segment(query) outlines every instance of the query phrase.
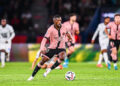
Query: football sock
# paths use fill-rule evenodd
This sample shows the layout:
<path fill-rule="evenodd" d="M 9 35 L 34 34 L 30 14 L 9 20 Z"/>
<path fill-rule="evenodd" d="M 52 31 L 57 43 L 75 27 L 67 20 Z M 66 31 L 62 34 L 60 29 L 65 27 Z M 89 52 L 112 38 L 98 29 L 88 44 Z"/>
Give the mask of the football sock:
<path fill-rule="evenodd" d="M 39 71 L 41 67 L 37 67 L 39 66 L 37 64 L 32 74 L 32 77 L 34 77 L 38 71 Z"/>
<path fill-rule="evenodd" d="M 5 53 L 3 52 L 1 52 L 1 64 L 4 65 L 5 65 Z"/>
<path fill-rule="evenodd" d="M 106 65 L 108 61 L 108 56 L 106 52 L 102 54 L 104 55 L 103 56 L 105 63 Z"/>
<path fill-rule="evenodd" d="M 101 53 L 99 56 L 98 64 L 101 64 L 103 57 Z"/>
<path fill-rule="evenodd" d="M 117 63 L 114 63 L 114 67 L 117 66 Z"/>
<path fill-rule="evenodd" d="M 52 70 L 58 66 L 59 65 L 61 64 L 57 61 L 55 63 L 51 68 Z"/>

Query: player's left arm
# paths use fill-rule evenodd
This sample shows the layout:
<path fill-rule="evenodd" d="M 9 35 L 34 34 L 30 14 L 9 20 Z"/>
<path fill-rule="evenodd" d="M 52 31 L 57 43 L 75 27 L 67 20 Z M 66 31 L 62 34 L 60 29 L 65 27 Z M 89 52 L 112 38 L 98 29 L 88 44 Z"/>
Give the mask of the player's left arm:
<path fill-rule="evenodd" d="M 79 25 L 80 24 L 76 23 L 75 34 L 79 35 L 80 31 L 79 30 Z"/>
<path fill-rule="evenodd" d="M 12 40 L 15 36 L 15 33 L 12 26 L 9 27 L 10 37 L 9 36 L 8 40 Z"/>
<path fill-rule="evenodd" d="M 72 36 L 70 32 L 67 32 L 66 35 L 68 39 L 68 41 L 72 41 L 72 39 L 73 41 Z"/>

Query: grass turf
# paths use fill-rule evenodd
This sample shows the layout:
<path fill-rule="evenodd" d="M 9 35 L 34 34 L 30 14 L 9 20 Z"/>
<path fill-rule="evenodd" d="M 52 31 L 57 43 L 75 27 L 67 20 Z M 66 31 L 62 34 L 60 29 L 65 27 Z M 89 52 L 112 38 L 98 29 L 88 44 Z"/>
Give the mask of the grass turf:
<path fill-rule="evenodd" d="M 97 68 L 95 63 L 94 62 L 90 62 L 74 63 L 70 63 L 68 68 L 61 70 L 54 70 L 45 78 L 41 75 L 43 74 L 45 70 L 40 70 L 35 77 L 33 81 L 27 81 L 27 80 L 30 76 L 32 72 L 32 70 L 31 69 L 30 71 L 31 63 L 23 62 L 9 62 L 11 63 L 6 63 L 6 64 L 5 68 L 0 68 L 0 86 L 120 86 L 120 70 L 115 71 L 113 68 L 113 66 L 111 70 L 108 70 L 105 66 L 102 68 Z M 67 71 L 72 71 L 76 73 L 76 79 L 73 81 L 67 81 L 64 76 Z"/>

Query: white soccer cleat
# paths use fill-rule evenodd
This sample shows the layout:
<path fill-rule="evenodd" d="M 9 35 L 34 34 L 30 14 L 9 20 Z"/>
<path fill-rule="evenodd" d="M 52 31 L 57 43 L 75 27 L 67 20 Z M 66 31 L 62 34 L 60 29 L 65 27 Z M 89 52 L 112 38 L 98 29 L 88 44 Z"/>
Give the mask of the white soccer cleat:
<path fill-rule="evenodd" d="M 43 75 L 45 78 L 47 75 L 46 71 Z"/>
<path fill-rule="evenodd" d="M 49 67 L 43 75 L 45 78 L 51 71 L 51 69 Z"/>
<path fill-rule="evenodd" d="M 5 64 L 3 64 L 2 63 L 1 68 L 4 68 L 5 66 Z"/>
<path fill-rule="evenodd" d="M 28 81 L 32 81 L 34 78 L 35 77 L 30 76 L 28 79 Z"/>

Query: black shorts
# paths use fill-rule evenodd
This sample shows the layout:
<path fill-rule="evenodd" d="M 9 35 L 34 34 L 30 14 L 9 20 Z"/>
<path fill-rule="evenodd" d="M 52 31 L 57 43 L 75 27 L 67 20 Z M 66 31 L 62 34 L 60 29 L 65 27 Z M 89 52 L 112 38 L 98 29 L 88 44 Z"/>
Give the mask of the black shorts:
<path fill-rule="evenodd" d="M 49 57 L 50 58 L 51 58 L 55 55 L 57 55 L 61 52 L 65 51 L 66 53 L 66 50 L 64 49 L 49 49 L 47 53 L 45 55 Z"/>
<path fill-rule="evenodd" d="M 120 40 L 110 40 L 110 47 L 112 48 L 116 47 L 117 51 L 119 49 L 120 41 Z"/>

